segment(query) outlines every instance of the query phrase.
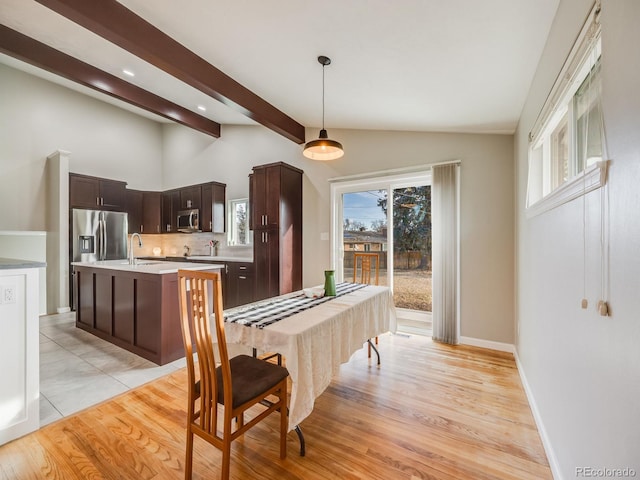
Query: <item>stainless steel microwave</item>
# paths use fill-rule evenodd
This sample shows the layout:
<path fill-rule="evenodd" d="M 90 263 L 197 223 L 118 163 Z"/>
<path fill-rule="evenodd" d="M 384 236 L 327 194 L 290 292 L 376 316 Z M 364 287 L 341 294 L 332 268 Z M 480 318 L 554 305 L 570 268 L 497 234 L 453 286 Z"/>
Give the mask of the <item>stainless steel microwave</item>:
<path fill-rule="evenodd" d="M 191 233 L 196 232 L 200 232 L 199 219 L 199 209 L 189 209 L 189 210 L 178 211 L 177 222 L 177 230 L 180 232 Z"/>

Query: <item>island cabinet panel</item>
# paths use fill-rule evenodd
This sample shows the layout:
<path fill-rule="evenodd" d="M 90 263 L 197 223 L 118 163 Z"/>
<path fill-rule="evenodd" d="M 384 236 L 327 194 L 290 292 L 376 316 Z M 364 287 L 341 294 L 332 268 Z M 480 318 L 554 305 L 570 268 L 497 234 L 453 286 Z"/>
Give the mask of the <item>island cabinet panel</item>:
<path fill-rule="evenodd" d="M 77 304 L 76 323 L 82 325 L 81 329 L 85 327 L 94 328 L 95 323 L 94 318 L 94 307 L 95 303 L 94 298 L 94 277 L 92 272 L 84 269 L 80 270 L 76 269 L 77 293 L 78 291 Z"/>
<path fill-rule="evenodd" d="M 162 365 L 184 356 L 178 304 L 178 285 L 176 273 L 154 274 L 125 270 L 116 270 L 86 266 L 75 266 L 77 287 L 79 291 L 76 326 L 116 345 L 132 352 L 157 364 Z"/>
<path fill-rule="evenodd" d="M 100 331 L 111 336 L 112 330 L 113 309 L 112 306 L 112 275 L 100 272 L 95 274 L 95 328 Z"/>
<path fill-rule="evenodd" d="M 158 301 L 159 295 L 159 279 L 145 279 L 151 275 L 146 275 L 135 280 L 136 286 L 136 296 L 137 300 L 135 314 L 135 336 L 134 345 L 156 355 L 160 352 L 160 330 L 158 327 L 158 323 L 161 317 L 160 304 Z"/>
<path fill-rule="evenodd" d="M 113 337 L 130 344 L 134 344 L 134 312 L 135 304 L 134 299 L 135 289 L 135 281 L 133 277 L 114 276 L 113 293 Z"/>

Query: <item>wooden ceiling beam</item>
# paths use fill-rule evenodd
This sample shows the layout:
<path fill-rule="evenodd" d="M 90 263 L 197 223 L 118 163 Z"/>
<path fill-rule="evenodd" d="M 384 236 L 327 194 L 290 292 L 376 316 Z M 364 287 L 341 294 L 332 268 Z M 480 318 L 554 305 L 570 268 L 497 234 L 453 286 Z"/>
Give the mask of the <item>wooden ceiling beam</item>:
<path fill-rule="evenodd" d="M 164 71 L 272 130 L 299 144 L 305 142 L 305 131 L 303 126 L 264 100 L 148 22 L 115 0 L 36 0 L 36 1 Z"/>
<path fill-rule="evenodd" d="M 0 52 L 52 73 L 168 119 L 217 138 L 220 137 L 220 125 L 213 121 L 121 79 L 7 27 L 0 24 Z"/>

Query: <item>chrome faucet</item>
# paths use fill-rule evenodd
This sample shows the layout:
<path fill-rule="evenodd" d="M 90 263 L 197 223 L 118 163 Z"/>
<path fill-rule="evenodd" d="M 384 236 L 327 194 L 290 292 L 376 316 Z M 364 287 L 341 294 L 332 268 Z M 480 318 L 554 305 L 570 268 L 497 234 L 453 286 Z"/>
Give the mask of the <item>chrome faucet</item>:
<path fill-rule="evenodd" d="M 130 237 L 130 243 L 129 250 L 128 261 L 130 265 L 135 265 L 135 258 L 133 252 L 133 241 L 134 237 L 138 236 L 138 241 L 139 247 L 143 246 L 141 237 L 139 233 L 132 233 Z"/>

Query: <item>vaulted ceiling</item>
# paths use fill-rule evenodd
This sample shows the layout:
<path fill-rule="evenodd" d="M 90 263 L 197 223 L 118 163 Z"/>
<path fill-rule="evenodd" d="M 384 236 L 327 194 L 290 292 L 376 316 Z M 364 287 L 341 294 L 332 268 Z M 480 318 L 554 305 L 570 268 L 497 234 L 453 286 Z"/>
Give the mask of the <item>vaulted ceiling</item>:
<path fill-rule="evenodd" d="M 327 54 L 333 61 L 325 70 L 326 127 L 332 128 L 493 133 L 513 133 L 560 0 L 405 0 L 396 3 L 385 0 L 326 0 L 320 3 L 303 0 L 280 0 L 273 2 L 254 0 L 119 0 L 1 0 L 0 23 L 28 37 L 184 109 L 184 119 L 191 114 L 202 123 L 237 124 L 262 124 L 298 143 L 304 141 L 304 127 L 319 127 L 322 120 L 322 68 L 315 58 Z M 63 78 L 55 70 L 31 66 L 20 57 L 9 52 L 0 61 L 120 105 L 119 101 Z M 129 15 L 151 25 L 149 31 L 129 22 Z M 90 16 L 82 12 L 82 4 L 94 4 Z M 123 74 L 123 68 L 135 73 L 134 78 Z M 162 121 L 173 117 L 169 114 L 155 118 Z M 146 111 L 122 104 L 146 115 Z M 103 6 L 115 8 L 100 12 Z M 159 38 L 150 34 L 157 29 Z"/>

